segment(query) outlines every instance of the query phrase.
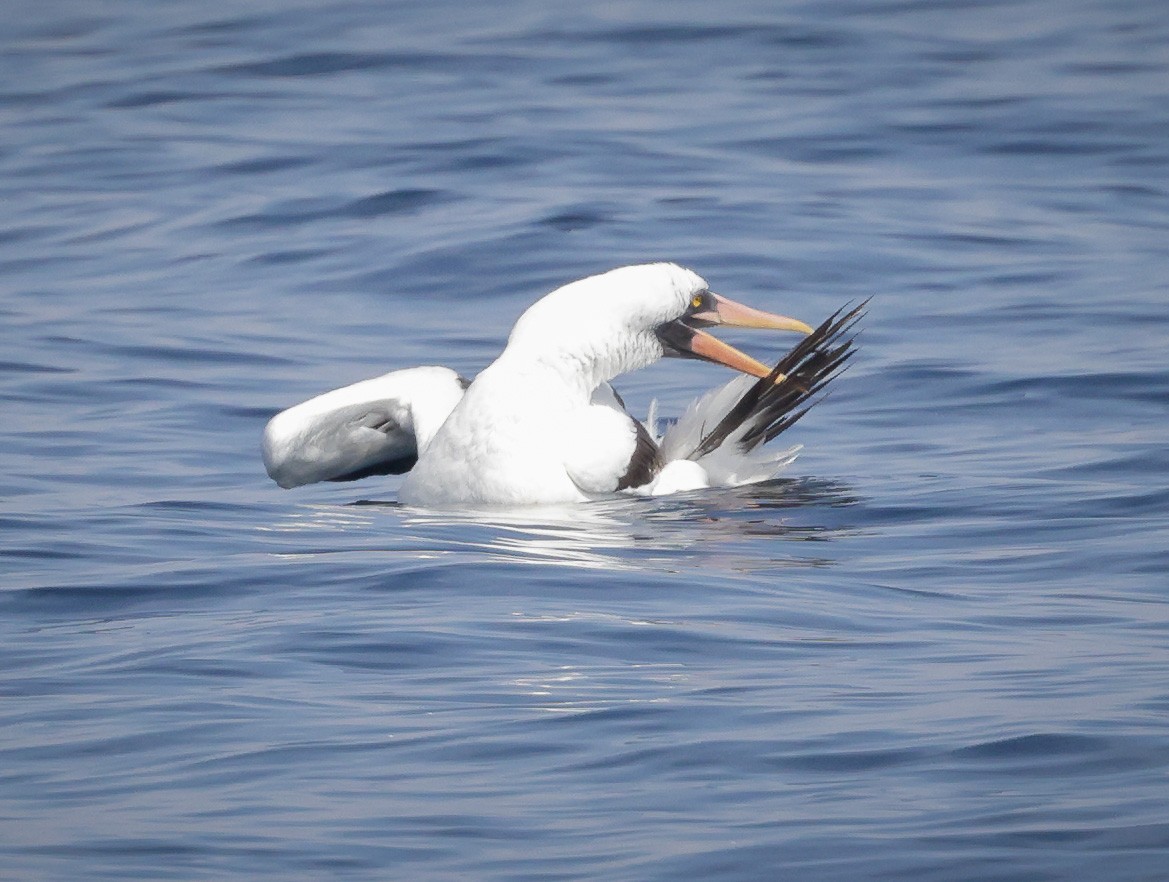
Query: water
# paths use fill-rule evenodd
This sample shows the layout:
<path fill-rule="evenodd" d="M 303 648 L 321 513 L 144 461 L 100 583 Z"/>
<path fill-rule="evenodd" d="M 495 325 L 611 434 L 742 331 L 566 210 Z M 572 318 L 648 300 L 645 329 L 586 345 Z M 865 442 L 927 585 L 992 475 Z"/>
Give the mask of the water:
<path fill-rule="evenodd" d="M 252 879 L 1163 880 L 1169 872 L 1169 461 L 1165 445 L 1169 398 L 1169 6 L 1150 2 L 612 4 L 558 9 L 522 0 L 493 4 L 49 2 L 7 8 L 0 46 L 0 555 L 0 877 L 13 880 Z M 782 482 L 734 491 L 526 513 L 434 514 L 397 507 L 395 479 L 281 491 L 263 476 L 257 437 L 269 414 L 315 393 L 397 367 L 438 361 L 471 375 L 492 359 L 521 308 L 560 282 L 624 263 L 666 258 L 692 265 L 725 294 L 816 322 L 847 301 L 873 297 L 859 356 L 830 397 L 789 435 L 806 448 Z M 709 365 L 668 363 L 626 378 L 619 388 L 638 410 L 656 396 L 669 414 L 725 376 Z M 767 360 L 780 342 L 752 333 L 729 339 Z"/>

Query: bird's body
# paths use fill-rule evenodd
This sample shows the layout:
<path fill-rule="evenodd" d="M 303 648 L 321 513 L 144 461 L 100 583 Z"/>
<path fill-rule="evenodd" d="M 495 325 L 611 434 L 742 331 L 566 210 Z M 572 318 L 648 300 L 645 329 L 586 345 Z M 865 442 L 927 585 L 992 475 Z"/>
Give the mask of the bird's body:
<path fill-rule="evenodd" d="M 270 474 L 283 486 L 377 474 L 380 466 L 370 444 L 371 422 L 385 436 L 381 474 L 408 470 L 399 495 L 404 503 L 422 506 L 524 505 L 586 501 L 625 491 L 649 494 L 769 478 L 791 455 L 755 449 L 778 421 L 794 422 L 793 409 L 824 383 L 848 357 L 848 344 L 829 348 L 854 314 L 815 333 L 821 335 L 783 370 L 771 370 L 701 330 L 720 323 L 813 332 L 803 323 L 757 311 L 710 293 L 704 279 L 672 263 L 621 268 L 564 286 L 535 303 L 518 320 L 501 355 L 465 388 L 441 368 L 410 369 L 379 377 L 379 392 L 393 392 L 362 414 L 363 383 L 327 394 L 276 416 L 265 432 L 265 460 Z M 669 353 L 722 362 L 761 379 L 741 378 L 704 397 L 662 438 L 655 437 L 627 412 L 608 382 L 619 375 L 651 364 Z M 357 445 L 349 435 L 362 435 L 366 445 Z M 385 432 L 384 413 L 393 431 Z M 365 458 L 352 456 L 360 446 Z M 712 442 L 712 429 L 723 436 Z"/>
<path fill-rule="evenodd" d="M 423 504 L 532 504 L 580 501 L 616 492 L 622 476 L 630 469 L 637 442 L 637 424 L 628 413 L 610 404 L 612 393 L 606 383 L 592 396 L 579 387 L 571 388 L 545 372 L 519 369 L 503 361 L 488 367 L 473 383 L 403 483 L 399 496 L 403 502 Z"/>
<path fill-rule="evenodd" d="M 558 437 L 560 428 L 568 425 L 578 411 L 580 402 L 561 399 L 561 390 L 541 376 L 533 378 L 513 375 L 502 366 L 492 365 L 479 376 L 445 422 L 418 465 L 406 477 L 399 495 L 402 502 L 424 504 L 481 503 L 488 502 L 504 504 L 573 501 L 584 498 L 567 476 Z M 542 404 L 538 416 L 532 402 L 537 400 Z"/>

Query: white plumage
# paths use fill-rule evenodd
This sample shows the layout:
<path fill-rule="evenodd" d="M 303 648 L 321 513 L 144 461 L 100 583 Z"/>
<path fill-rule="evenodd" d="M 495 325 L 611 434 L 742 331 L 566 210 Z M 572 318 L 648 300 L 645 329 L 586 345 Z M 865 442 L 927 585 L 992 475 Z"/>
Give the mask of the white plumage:
<path fill-rule="evenodd" d="M 322 394 L 275 415 L 264 428 L 262 453 L 268 475 L 284 489 L 322 481 L 345 481 L 378 474 L 402 474 L 416 463 L 419 450 L 428 444 L 463 395 L 468 382 L 446 367 L 427 366 L 396 371 Z"/>
<path fill-rule="evenodd" d="M 815 331 L 801 322 L 755 310 L 711 293 L 702 277 L 671 263 L 624 267 L 566 285 L 536 302 L 517 320 L 503 353 L 469 385 L 447 368 L 431 367 L 402 370 L 330 392 L 276 415 L 264 430 L 263 451 L 268 474 L 283 487 L 407 471 L 400 493 L 402 502 L 423 506 L 524 505 L 584 501 L 622 492 L 656 494 L 769 479 L 794 457 L 795 449 L 774 453 L 760 445 L 803 414 L 793 412 L 849 358 L 851 341 L 832 346 L 858 313 L 831 319 Z M 701 397 L 660 437 L 632 418 L 608 383 L 618 375 L 646 366 L 668 354 L 716 361 L 759 378 L 739 377 Z M 792 330 L 810 335 L 773 371 L 702 330 L 718 324 Z"/>

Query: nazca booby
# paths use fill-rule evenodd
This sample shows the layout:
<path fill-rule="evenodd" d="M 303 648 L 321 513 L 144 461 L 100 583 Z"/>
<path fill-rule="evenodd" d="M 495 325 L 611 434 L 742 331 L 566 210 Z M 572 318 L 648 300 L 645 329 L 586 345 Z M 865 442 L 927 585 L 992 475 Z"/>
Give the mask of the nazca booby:
<path fill-rule="evenodd" d="M 263 452 L 267 472 L 282 487 L 406 472 L 399 496 L 403 502 L 422 506 L 517 505 L 585 501 L 624 491 L 646 495 L 755 482 L 773 477 L 799 448 L 775 452 L 760 447 L 804 415 L 810 397 L 832 378 L 852 354 L 852 339 L 843 340 L 865 306 L 834 315 L 815 329 L 798 320 L 763 312 L 712 293 L 703 278 L 680 266 L 665 263 L 625 267 L 565 285 L 533 304 L 517 321 L 500 356 L 470 383 L 448 368 L 431 366 L 400 370 L 323 394 L 274 416 L 264 431 Z M 632 418 L 608 382 L 619 375 L 652 364 L 664 356 L 692 357 L 723 364 L 744 373 L 700 398 L 659 438 L 652 415 L 645 425 Z M 796 331 L 807 335 L 772 369 L 707 333 L 704 328 L 721 325 Z"/>

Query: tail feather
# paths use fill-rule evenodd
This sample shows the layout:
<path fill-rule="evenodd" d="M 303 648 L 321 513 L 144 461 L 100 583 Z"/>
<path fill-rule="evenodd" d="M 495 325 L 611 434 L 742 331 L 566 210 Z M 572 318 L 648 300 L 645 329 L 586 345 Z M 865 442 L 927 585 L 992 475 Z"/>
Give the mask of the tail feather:
<path fill-rule="evenodd" d="M 867 301 L 854 308 L 838 310 L 779 361 L 769 375 L 758 380 L 742 374 L 698 398 L 660 437 L 660 458 L 668 472 L 686 462 L 696 463 L 706 477 L 703 486 L 734 486 L 771 479 L 797 456 L 799 446 L 775 451 L 761 447 L 799 420 L 821 398 L 814 398 L 834 376 L 842 371 L 853 354 L 854 337 L 849 336 L 864 313 Z M 658 438 L 656 401 L 645 424 L 651 435 Z M 692 479 L 689 471 L 682 470 L 682 484 Z"/>
<path fill-rule="evenodd" d="M 812 397 L 842 370 L 854 353 L 854 337 L 845 338 L 864 314 L 867 300 L 850 310 L 838 310 L 780 360 L 769 375 L 757 381 L 699 442 L 688 458 L 696 460 L 711 453 L 732 438 L 742 453 L 749 453 L 761 444 L 769 442 L 804 416 L 816 402 Z"/>

